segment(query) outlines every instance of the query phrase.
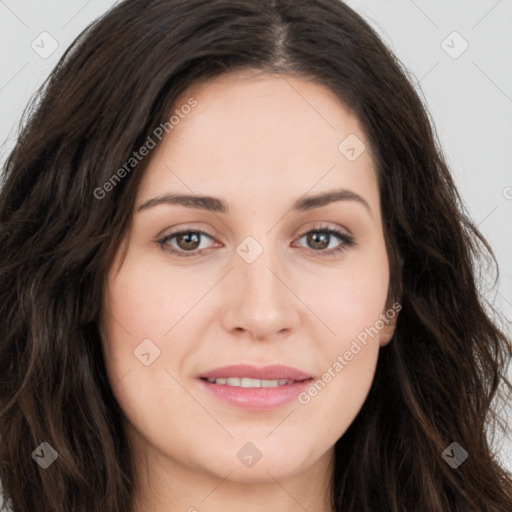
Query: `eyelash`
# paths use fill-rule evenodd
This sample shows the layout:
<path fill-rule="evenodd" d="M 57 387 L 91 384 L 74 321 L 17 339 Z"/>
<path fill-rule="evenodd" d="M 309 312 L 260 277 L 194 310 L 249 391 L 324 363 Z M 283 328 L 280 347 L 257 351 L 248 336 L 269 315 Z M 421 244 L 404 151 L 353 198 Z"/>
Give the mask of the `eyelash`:
<path fill-rule="evenodd" d="M 310 250 L 314 257 L 320 257 L 324 256 L 331 257 L 338 255 L 356 245 L 355 238 L 336 229 L 330 228 L 326 226 L 318 226 L 302 234 L 299 238 L 300 239 L 309 234 L 320 233 L 324 233 L 335 236 L 341 240 L 342 242 L 337 248 L 329 250 Z M 179 235 L 193 233 L 202 235 L 214 239 L 209 234 L 201 230 L 185 229 L 171 233 L 156 241 L 164 252 L 170 253 L 179 257 L 190 257 L 197 256 L 209 251 L 209 249 L 196 250 L 192 252 L 166 248 L 165 245 L 169 240 Z"/>

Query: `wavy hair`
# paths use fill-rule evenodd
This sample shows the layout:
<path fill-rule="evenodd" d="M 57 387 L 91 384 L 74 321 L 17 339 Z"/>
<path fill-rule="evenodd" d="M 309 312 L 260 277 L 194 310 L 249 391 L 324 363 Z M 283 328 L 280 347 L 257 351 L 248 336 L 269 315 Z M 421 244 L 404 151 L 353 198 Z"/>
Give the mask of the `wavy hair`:
<path fill-rule="evenodd" d="M 376 163 L 390 273 L 389 305 L 398 299 L 402 306 L 392 341 L 380 350 L 374 382 L 360 413 L 335 446 L 332 505 L 337 512 L 470 511 L 502 512 L 512 509 L 512 477 L 500 464 L 488 441 L 487 428 L 503 427 L 494 400 L 505 398 L 500 384 L 512 388 L 505 375 L 512 347 L 497 319 L 498 313 L 478 289 L 479 268 L 484 261 L 498 265 L 490 247 L 469 216 L 452 180 L 427 110 L 409 75 L 367 22 L 340 0 L 124 0 L 87 27 L 68 49 L 29 105 L 15 146 L 4 164 L 0 201 L 0 479 L 7 505 L 15 512 L 123 512 L 132 510 L 133 461 L 121 423 L 122 412 L 107 381 L 98 324 L 106 273 L 131 218 L 137 189 L 150 157 L 143 160 L 101 199 L 96 192 L 169 115 L 177 96 L 189 86 L 244 67 L 305 78 L 329 87 L 357 116 L 365 130 Z M 31 454 L 44 440 L 60 455 L 48 471 L 35 464 Z M 470 454 L 457 470 L 449 466 L 440 454 L 455 440 Z"/>

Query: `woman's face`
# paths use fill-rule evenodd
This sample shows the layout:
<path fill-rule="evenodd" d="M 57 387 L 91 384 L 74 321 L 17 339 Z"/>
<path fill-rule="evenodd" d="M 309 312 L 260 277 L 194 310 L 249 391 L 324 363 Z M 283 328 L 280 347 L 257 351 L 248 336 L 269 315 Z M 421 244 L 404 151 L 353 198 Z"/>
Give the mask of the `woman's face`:
<path fill-rule="evenodd" d="M 396 316 L 385 309 L 390 275 L 381 221 L 378 182 L 366 139 L 358 120 L 325 88 L 302 79 L 238 72 L 186 90 L 176 103 L 172 130 L 151 153 L 151 161 L 138 192 L 132 226 L 109 272 L 102 318 L 103 342 L 109 381 L 126 418 L 126 428 L 138 454 L 155 467 L 200 472 L 240 482 L 278 480 L 332 461 L 332 447 L 353 421 L 369 393 L 380 347 L 389 341 L 393 327 L 382 328 L 384 319 Z M 171 195 L 206 196 L 216 199 L 170 201 Z M 333 200 L 313 199 L 331 192 Z"/>

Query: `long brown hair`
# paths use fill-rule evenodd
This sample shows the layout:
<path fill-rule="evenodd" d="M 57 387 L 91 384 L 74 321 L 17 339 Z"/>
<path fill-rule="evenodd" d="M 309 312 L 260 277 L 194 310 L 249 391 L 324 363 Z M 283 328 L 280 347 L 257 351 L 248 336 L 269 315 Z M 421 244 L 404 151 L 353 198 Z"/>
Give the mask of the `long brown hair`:
<path fill-rule="evenodd" d="M 131 217 L 138 185 L 150 158 L 144 159 L 104 194 L 97 192 L 168 117 L 176 97 L 190 85 L 233 70 L 251 68 L 307 78 L 329 87 L 357 115 L 365 129 L 376 162 L 391 277 L 389 304 L 398 299 L 402 305 L 393 340 L 380 351 L 375 378 L 367 400 L 347 432 L 337 441 L 332 501 L 335 511 L 503 512 L 512 509 L 512 477 L 500 465 L 488 441 L 486 429 L 501 426 L 494 399 L 503 398 L 501 384 L 511 388 L 505 374 L 512 347 L 497 322 L 497 313 L 477 289 L 477 268 L 484 260 L 497 266 L 493 252 L 468 215 L 450 175 L 425 108 L 402 67 L 367 23 L 340 0 L 124 0 L 87 28 L 68 49 L 34 99 L 16 145 L 6 161 L 0 198 L 0 479 L 7 504 L 16 512 L 111 512 L 132 510 L 133 469 L 130 451 L 121 424 L 122 412 L 106 379 L 98 323 L 106 272 Z M 44 441 L 57 451 L 58 459 L 46 470 L 35 463 L 31 454 Z M 468 458 L 456 469 L 447 464 L 441 454 L 454 441 L 468 453 Z"/>

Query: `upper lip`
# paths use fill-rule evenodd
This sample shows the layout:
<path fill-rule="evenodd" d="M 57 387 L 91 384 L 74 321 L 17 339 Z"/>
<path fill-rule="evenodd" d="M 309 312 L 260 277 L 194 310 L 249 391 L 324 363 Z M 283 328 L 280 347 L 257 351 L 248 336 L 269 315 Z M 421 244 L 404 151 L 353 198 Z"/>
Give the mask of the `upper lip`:
<path fill-rule="evenodd" d="M 283 365 L 274 365 L 262 367 L 256 367 L 248 365 L 232 365 L 218 368 L 201 374 L 198 378 L 213 379 L 234 377 L 241 378 L 245 377 L 248 378 L 264 380 L 275 380 L 284 379 L 298 381 L 308 380 L 311 376 L 295 368 Z"/>

